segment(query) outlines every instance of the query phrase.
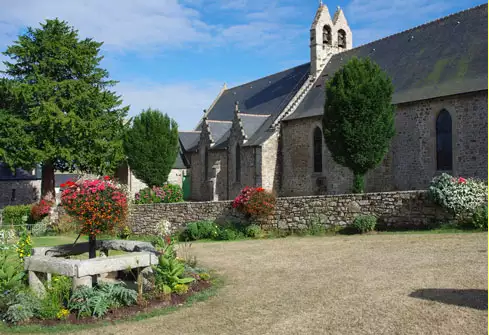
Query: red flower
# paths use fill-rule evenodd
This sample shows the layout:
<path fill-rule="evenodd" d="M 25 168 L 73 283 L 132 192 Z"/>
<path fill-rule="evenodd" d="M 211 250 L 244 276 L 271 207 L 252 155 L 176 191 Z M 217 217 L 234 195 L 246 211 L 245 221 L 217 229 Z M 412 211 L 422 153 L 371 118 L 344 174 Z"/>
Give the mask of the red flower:
<path fill-rule="evenodd" d="M 107 181 L 111 179 L 110 178 L 109 176 L 104 176 L 103 179 Z"/>
<path fill-rule="evenodd" d="M 459 184 L 464 183 L 466 183 L 466 179 L 462 177 L 459 177 L 458 182 Z"/>

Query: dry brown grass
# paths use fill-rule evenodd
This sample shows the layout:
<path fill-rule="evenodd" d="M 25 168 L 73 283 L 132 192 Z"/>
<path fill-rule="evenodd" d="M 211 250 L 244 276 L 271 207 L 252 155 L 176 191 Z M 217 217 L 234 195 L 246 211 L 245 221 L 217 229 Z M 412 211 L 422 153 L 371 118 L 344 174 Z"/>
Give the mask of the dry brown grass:
<path fill-rule="evenodd" d="M 215 269 L 226 278 L 226 284 L 214 298 L 169 314 L 143 321 L 126 323 L 82 332 L 87 334 L 347 334 L 487 334 L 487 233 L 475 234 L 423 234 L 319 237 L 291 238 L 272 240 L 219 243 L 195 243 L 193 248 L 201 264 Z M 421 294 L 433 300 L 416 297 Z"/>

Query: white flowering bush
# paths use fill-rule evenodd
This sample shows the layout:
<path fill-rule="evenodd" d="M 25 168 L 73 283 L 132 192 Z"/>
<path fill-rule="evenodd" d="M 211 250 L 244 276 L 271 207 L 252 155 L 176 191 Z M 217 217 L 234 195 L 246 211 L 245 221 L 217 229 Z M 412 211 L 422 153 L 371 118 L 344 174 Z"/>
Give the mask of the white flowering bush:
<path fill-rule="evenodd" d="M 470 215 L 479 207 L 487 202 L 487 193 L 488 191 L 487 184 L 482 181 L 470 178 L 465 179 L 461 177 L 457 178 L 444 173 L 443 174 L 434 178 L 430 184 L 429 191 L 430 196 L 436 203 L 444 208 L 457 217 L 465 215 Z"/>

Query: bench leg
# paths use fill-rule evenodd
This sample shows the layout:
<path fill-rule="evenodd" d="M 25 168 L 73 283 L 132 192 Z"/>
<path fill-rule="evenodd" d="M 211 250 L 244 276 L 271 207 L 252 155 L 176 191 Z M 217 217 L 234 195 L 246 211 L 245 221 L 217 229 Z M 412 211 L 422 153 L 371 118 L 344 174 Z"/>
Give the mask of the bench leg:
<path fill-rule="evenodd" d="M 85 276 L 83 277 L 73 277 L 73 289 L 75 289 L 82 286 L 92 287 L 92 276 Z"/>
<path fill-rule="evenodd" d="M 46 289 L 43 284 L 41 280 L 39 278 L 37 273 L 33 271 L 29 271 L 28 273 L 28 277 L 29 285 L 33 292 L 40 298 L 44 297 L 46 293 Z"/>

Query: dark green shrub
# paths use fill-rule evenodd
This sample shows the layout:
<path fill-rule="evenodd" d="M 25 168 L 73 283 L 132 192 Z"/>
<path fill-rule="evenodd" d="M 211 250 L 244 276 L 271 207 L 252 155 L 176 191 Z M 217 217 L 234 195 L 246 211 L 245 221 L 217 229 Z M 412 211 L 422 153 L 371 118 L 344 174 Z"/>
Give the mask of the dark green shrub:
<path fill-rule="evenodd" d="M 16 205 L 14 206 L 8 206 L 4 207 L 2 215 L 3 217 L 3 225 L 21 225 L 26 223 L 30 223 L 31 211 L 32 205 Z"/>
<path fill-rule="evenodd" d="M 3 319 L 9 323 L 16 324 L 20 322 L 25 321 L 33 317 L 38 314 L 41 308 L 41 304 L 39 299 L 29 291 L 23 291 L 16 294 L 12 294 L 12 299 L 8 303 L 6 311 L 3 314 Z"/>
<path fill-rule="evenodd" d="M 224 228 L 226 229 L 222 229 L 219 233 L 218 239 L 221 240 L 236 240 L 237 236 L 238 236 L 237 232 L 233 229 L 229 228 Z"/>
<path fill-rule="evenodd" d="M 255 224 L 249 225 L 251 226 L 246 227 L 246 236 L 249 237 L 254 238 L 258 238 L 262 236 L 262 230 L 260 226 Z"/>
<path fill-rule="evenodd" d="M 201 221 L 197 223 L 199 234 L 199 238 L 202 239 L 215 239 L 219 234 L 219 228 L 214 222 L 210 221 Z"/>
<path fill-rule="evenodd" d="M 371 215 L 358 215 L 354 220 L 352 225 L 359 233 L 363 233 L 375 230 L 376 224 L 377 224 L 377 220 L 375 216 Z"/>
<path fill-rule="evenodd" d="M 483 205 L 483 206 L 478 207 L 474 212 L 472 216 L 472 226 L 477 229 L 483 229 L 487 230 L 488 226 L 488 209 L 487 205 Z"/>
<path fill-rule="evenodd" d="M 198 240 L 200 237 L 199 231 L 199 227 L 197 222 L 190 222 L 192 223 L 188 223 L 184 230 L 180 233 L 180 240 L 185 241 L 189 241 Z"/>

